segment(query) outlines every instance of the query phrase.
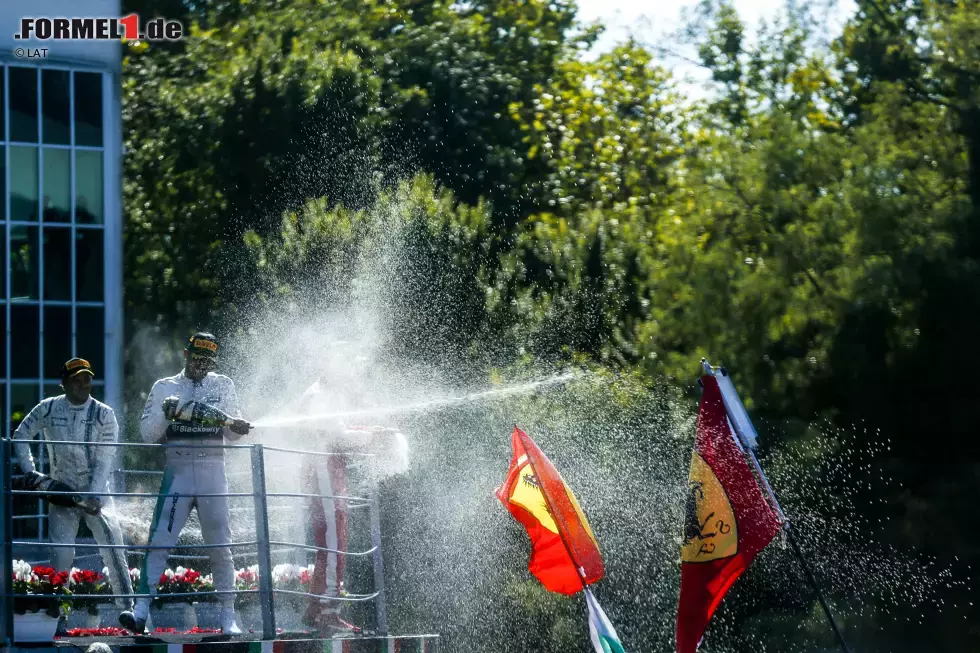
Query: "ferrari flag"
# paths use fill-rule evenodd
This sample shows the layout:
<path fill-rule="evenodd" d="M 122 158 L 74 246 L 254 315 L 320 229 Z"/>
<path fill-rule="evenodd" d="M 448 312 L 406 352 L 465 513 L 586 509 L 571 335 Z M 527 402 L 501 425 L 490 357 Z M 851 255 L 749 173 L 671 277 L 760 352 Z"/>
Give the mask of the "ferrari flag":
<path fill-rule="evenodd" d="M 516 520 L 524 526 L 531 540 L 532 551 L 528 567 L 532 574 L 550 591 L 570 595 L 601 579 L 604 574 L 603 562 L 597 543 L 586 518 L 573 494 L 549 460 L 526 433 L 515 426 L 512 436 L 513 455 L 506 480 L 496 491 L 496 495 Z"/>
<path fill-rule="evenodd" d="M 702 377 L 703 388 L 687 495 L 676 640 L 678 653 L 694 653 L 700 643 L 707 625 L 727 592 L 757 555 L 780 531 L 780 523 L 757 483 L 730 428 L 717 380 L 712 375 Z"/>

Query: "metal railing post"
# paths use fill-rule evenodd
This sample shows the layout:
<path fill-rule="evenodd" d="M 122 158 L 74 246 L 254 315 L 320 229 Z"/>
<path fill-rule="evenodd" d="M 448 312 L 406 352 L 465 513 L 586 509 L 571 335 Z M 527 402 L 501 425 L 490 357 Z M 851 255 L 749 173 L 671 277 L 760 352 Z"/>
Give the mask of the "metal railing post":
<path fill-rule="evenodd" d="M 376 486 L 371 490 L 370 503 L 371 538 L 374 549 L 372 556 L 374 576 L 374 590 L 378 595 L 375 600 L 376 614 L 376 629 L 379 634 L 384 635 L 388 633 L 387 611 L 384 588 L 384 572 L 381 545 L 380 511 L 378 490 Z"/>
<path fill-rule="evenodd" d="M 263 444 L 253 444 L 251 452 L 252 480 L 259 572 L 259 597 L 262 614 L 263 632 L 263 639 L 276 639 L 276 625 L 272 577 L 271 557 L 269 539 L 269 525 L 267 507 L 265 469 Z"/>
<path fill-rule="evenodd" d="M 36 524 L 37 530 L 37 539 L 39 542 L 44 541 L 44 521 L 42 515 L 44 515 L 47 507 L 45 503 L 40 496 L 37 499 L 37 520 Z M 47 453 L 43 440 L 39 442 L 37 462 L 37 471 L 46 472 L 50 474 L 50 465 L 45 469 Z"/>
<path fill-rule="evenodd" d="M 0 535 L 2 542 L 0 561 L 2 568 L 0 575 L 0 594 L 3 598 L 0 602 L 0 643 L 9 648 L 12 642 L 14 633 L 13 624 L 13 600 L 7 598 L 12 592 L 12 543 L 13 536 L 11 478 L 11 442 L 6 436 L 0 439 L 0 485 L 3 491 L 3 495 L 0 499 Z"/>

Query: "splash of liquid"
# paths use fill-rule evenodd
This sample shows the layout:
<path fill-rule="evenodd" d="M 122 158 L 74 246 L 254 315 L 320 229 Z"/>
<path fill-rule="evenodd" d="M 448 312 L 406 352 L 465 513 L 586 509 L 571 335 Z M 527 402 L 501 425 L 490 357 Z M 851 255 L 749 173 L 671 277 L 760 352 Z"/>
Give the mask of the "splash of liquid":
<path fill-rule="evenodd" d="M 269 427 L 278 427 L 339 418 L 414 413 L 422 413 L 487 400 L 497 399 L 534 392 L 538 390 L 566 383 L 582 377 L 582 373 L 569 372 L 530 382 L 453 397 L 403 405 L 307 415 L 268 417 L 261 418 L 252 423 L 254 428 Z"/>

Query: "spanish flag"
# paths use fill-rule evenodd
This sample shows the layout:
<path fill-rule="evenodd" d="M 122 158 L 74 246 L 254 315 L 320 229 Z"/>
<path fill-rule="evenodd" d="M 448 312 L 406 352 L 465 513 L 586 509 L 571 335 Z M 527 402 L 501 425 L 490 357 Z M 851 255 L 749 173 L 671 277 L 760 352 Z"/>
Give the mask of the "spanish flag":
<path fill-rule="evenodd" d="M 572 596 L 603 577 L 604 567 L 598 545 L 579 503 L 550 461 L 527 434 L 515 426 L 512 436 L 513 455 L 506 480 L 496 491 L 496 495 L 516 520 L 524 526 L 532 542 L 532 551 L 528 567 L 532 574 L 550 591 Z"/>
<path fill-rule="evenodd" d="M 677 653 L 694 653 L 699 645 L 707 625 L 727 592 L 759 553 L 780 531 L 780 523 L 758 484 L 731 429 L 717 380 L 713 376 L 707 375 L 701 378 L 703 390 L 698 417 L 695 448 L 692 457 L 686 506 L 686 520 L 682 550 L 681 582 L 676 635 Z"/>

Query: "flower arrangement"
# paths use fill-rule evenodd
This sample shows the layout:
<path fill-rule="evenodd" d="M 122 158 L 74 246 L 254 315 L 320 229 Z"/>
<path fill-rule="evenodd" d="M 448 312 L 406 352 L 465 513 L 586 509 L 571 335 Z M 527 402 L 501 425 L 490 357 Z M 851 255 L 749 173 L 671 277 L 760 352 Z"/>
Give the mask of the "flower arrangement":
<path fill-rule="evenodd" d="M 254 565 L 249 567 L 236 570 L 235 575 L 235 590 L 258 590 L 258 565 Z M 253 593 L 247 594 L 236 594 L 235 601 L 237 608 L 253 605 L 258 602 L 258 594 Z"/>
<path fill-rule="evenodd" d="M 204 576 L 195 570 L 178 567 L 174 570 L 166 569 L 160 577 L 157 597 L 154 601 L 154 605 L 165 603 L 190 603 L 215 600 L 215 596 L 167 596 L 172 595 L 214 592 L 213 576 L 209 575 Z M 273 588 L 306 593 L 311 592 L 314 567 L 312 564 L 306 567 L 294 564 L 284 563 L 275 566 L 272 571 Z M 234 590 L 257 590 L 259 586 L 259 565 L 252 566 L 235 570 Z M 236 607 L 240 608 L 258 603 L 258 594 L 254 592 L 246 594 L 236 594 Z M 140 574 L 139 569 L 130 569 L 134 587 L 139 584 Z M 305 600 L 304 597 L 292 596 L 289 598 Z"/>
<path fill-rule="evenodd" d="M 312 579 L 314 568 L 312 564 L 306 567 L 303 567 L 295 564 L 284 563 L 275 566 L 272 571 L 272 579 L 274 589 L 278 589 L 310 593 L 312 585 Z"/>
<path fill-rule="evenodd" d="M 107 569 L 103 569 L 103 573 L 90 570 L 83 570 L 76 568 L 72 568 L 69 577 L 68 589 L 72 594 L 93 595 L 103 594 L 110 595 L 114 592 L 106 579 Z M 85 598 L 77 598 L 72 600 L 72 607 L 76 609 L 87 608 L 89 615 L 99 615 L 98 605 L 104 603 L 111 603 L 111 599 L 105 598 L 87 597 Z"/>
<path fill-rule="evenodd" d="M 272 571 L 272 579 L 273 589 L 309 593 L 312 587 L 313 565 L 306 567 L 287 563 L 276 565 Z M 274 600 L 288 607 L 288 609 L 300 611 L 307 601 L 307 597 L 294 594 L 277 594 Z"/>
<path fill-rule="evenodd" d="M 207 595 L 198 597 L 192 596 L 178 596 L 182 594 L 191 594 L 211 592 L 215 589 L 211 575 L 204 576 L 196 570 L 178 567 L 174 570 L 166 569 L 160 577 L 158 587 L 158 595 L 154 600 L 154 604 L 173 603 L 188 603 L 213 600 L 213 595 Z"/>
<path fill-rule="evenodd" d="M 70 612 L 70 606 L 66 599 L 71 593 L 69 586 L 69 572 L 63 571 L 59 572 L 49 567 L 33 566 L 22 560 L 14 560 L 13 565 L 13 593 L 22 596 L 14 599 L 14 610 L 16 614 L 34 613 L 44 610 L 49 616 L 57 618 L 61 614 Z M 53 597 L 36 595 L 58 595 Z"/>

